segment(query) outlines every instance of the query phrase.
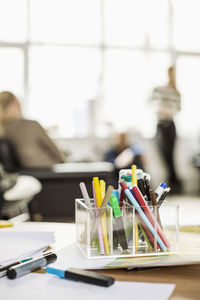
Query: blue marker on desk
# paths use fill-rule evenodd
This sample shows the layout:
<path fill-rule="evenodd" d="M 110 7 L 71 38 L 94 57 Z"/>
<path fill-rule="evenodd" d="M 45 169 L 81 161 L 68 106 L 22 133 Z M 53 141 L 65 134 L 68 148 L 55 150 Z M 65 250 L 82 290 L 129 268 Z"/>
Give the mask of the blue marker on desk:
<path fill-rule="evenodd" d="M 101 286 L 108 287 L 114 283 L 115 281 L 115 279 L 113 277 L 107 276 L 101 274 L 95 273 L 97 272 L 88 271 L 81 269 L 74 268 L 70 268 L 66 270 L 56 268 L 52 267 L 47 267 L 46 270 L 47 273 L 53 274 L 58 276 L 61 278 L 66 279 L 70 279 L 87 283 Z"/>

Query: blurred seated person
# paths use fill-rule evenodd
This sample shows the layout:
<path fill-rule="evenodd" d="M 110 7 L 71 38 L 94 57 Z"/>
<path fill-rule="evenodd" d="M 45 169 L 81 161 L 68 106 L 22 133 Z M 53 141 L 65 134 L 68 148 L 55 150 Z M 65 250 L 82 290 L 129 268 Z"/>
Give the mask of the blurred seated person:
<path fill-rule="evenodd" d="M 113 163 L 115 167 L 115 175 L 117 179 L 118 177 L 118 173 L 120 169 L 129 169 L 134 164 L 140 169 L 144 169 L 145 158 L 143 149 L 138 145 L 130 145 L 128 141 L 128 137 L 127 133 L 118 133 L 114 135 L 113 140 L 113 146 L 109 151 L 105 153 L 105 161 L 107 161 Z"/>
<path fill-rule="evenodd" d="M 61 153 L 53 142 L 48 136 L 43 127 L 37 122 L 33 120 L 28 120 L 23 117 L 20 103 L 16 96 L 10 92 L 6 91 L 0 92 L 0 124 L 2 131 L 2 136 L 10 142 L 13 147 L 16 154 L 20 169 L 21 168 L 46 168 L 50 167 L 54 164 L 64 162 L 64 160 Z"/>

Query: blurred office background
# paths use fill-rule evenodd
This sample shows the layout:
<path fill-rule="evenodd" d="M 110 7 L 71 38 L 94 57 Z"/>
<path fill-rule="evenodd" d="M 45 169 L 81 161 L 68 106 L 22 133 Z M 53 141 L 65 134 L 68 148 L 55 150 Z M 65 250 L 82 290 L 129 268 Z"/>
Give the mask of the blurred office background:
<path fill-rule="evenodd" d="M 165 169 L 158 155 L 154 142 L 156 123 L 155 114 L 147 103 L 154 87 L 167 84 L 167 68 L 172 64 L 176 65 L 177 87 L 182 97 L 181 111 L 175 118 L 178 135 L 175 154 L 177 170 L 185 185 L 184 192 L 190 194 L 197 194 L 199 183 L 198 170 L 193 164 L 193 159 L 200 149 L 200 126 L 199 113 L 200 91 L 199 87 L 200 69 L 200 21 L 199 17 L 200 5 L 199 0 L 0 0 L 0 90 L 10 90 L 20 98 L 25 117 L 39 121 L 61 149 L 67 153 L 67 161 L 102 161 L 104 153 L 110 146 L 112 132 L 117 131 L 128 131 L 132 142 L 140 144 L 144 147 L 147 159 L 146 168 L 151 173 L 156 185 L 165 177 Z"/>

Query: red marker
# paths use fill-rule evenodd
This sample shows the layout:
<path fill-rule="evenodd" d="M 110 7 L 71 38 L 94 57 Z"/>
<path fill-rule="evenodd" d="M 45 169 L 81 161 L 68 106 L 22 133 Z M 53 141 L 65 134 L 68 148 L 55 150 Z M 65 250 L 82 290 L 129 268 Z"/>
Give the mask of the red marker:
<path fill-rule="evenodd" d="M 125 196 L 124 190 L 121 188 L 120 196 L 119 199 L 119 203 L 120 207 L 122 207 L 124 198 Z"/>
<path fill-rule="evenodd" d="M 135 197 L 139 204 L 142 208 L 144 212 L 154 228 L 157 228 L 157 232 L 160 237 L 167 248 L 170 248 L 170 244 L 166 236 L 158 223 L 155 219 L 155 218 L 148 205 L 144 198 L 139 189 L 136 185 L 133 185 L 132 191 Z"/>
<path fill-rule="evenodd" d="M 157 243 L 154 238 L 154 237 L 148 228 L 145 223 L 142 219 L 137 211 L 136 212 L 137 218 L 138 218 L 141 224 L 145 231 L 150 242 L 153 247 L 156 246 L 157 249 L 160 249 L 159 245 Z"/>

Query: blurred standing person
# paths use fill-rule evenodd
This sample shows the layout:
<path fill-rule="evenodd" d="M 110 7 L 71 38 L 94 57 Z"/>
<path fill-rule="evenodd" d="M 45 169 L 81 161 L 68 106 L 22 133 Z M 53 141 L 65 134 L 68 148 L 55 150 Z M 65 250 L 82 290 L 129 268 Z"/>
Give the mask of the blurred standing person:
<path fill-rule="evenodd" d="M 168 174 L 167 182 L 172 189 L 172 192 L 179 193 L 182 191 L 182 185 L 181 181 L 178 177 L 175 166 L 174 159 L 174 151 L 176 139 L 176 129 L 174 121 L 174 117 L 176 113 L 180 111 L 181 107 L 181 96 L 179 92 L 176 87 L 175 69 L 174 65 L 168 68 L 168 81 L 167 85 L 155 88 L 152 93 L 151 102 L 154 104 L 157 116 L 157 125 L 156 140 L 158 148 L 165 163 L 167 168 Z"/>

